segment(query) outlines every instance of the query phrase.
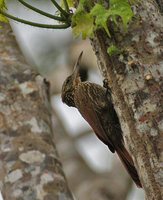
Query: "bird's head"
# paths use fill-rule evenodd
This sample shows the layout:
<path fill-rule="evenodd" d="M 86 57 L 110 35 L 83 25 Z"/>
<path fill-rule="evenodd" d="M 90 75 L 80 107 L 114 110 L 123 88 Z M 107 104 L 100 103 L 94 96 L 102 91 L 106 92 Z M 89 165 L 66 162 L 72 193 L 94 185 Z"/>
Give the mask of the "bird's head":
<path fill-rule="evenodd" d="M 79 73 L 79 69 L 80 63 L 82 56 L 83 52 L 81 52 L 74 67 L 74 69 L 71 75 L 67 77 L 63 84 L 62 88 L 62 92 L 61 97 L 62 97 L 62 101 L 68 105 L 68 106 L 72 106 L 75 107 L 74 99 L 74 95 L 75 89 L 80 82 L 81 82 Z"/>

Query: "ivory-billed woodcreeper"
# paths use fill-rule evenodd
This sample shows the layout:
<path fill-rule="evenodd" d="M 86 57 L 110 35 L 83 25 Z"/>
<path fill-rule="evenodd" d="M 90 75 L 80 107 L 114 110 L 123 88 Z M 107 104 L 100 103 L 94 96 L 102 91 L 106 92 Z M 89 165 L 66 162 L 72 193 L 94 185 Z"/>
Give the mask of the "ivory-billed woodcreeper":
<path fill-rule="evenodd" d="M 111 96 L 110 92 L 103 87 L 97 84 L 89 82 L 81 82 L 79 72 L 79 66 L 82 55 L 81 53 L 76 63 L 72 74 L 67 78 L 63 84 L 62 89 L 62 101 L 71 107 L 76 107 L 81 114 L 84 118 L 89 124 L 92 128 L 99 139 L 105 144 L 106 144 L 112 153 L 116 152 L 130 175 L 138 187 L 142 187 L 139 177 L 133 162 L 132 158 L 124 146 L 124 142 L 121 128 L 119 120 L 111 100 Z"/>

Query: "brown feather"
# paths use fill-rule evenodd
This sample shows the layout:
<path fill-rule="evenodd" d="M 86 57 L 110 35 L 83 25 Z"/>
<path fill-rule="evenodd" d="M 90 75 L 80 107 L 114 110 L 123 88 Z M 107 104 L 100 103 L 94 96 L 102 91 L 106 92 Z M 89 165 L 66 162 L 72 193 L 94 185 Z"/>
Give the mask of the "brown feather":
<path fill-rule="evenodd" d="M 86 82 L 82 82 L 84 83 L 79 83 L 75 90 L 74 97 L 75 106 L 79 111 L 92 128 L 99 139 L 108 146 L 112 153 L 116 151 L 124 166 L 130 175 L 131 177 L 138 187 L 142 187 L 138 174 L 131 156 L 129 154 L 127 150 L 125 149 L 124 144 L 121 128 L 117 116 L 113 107 L 112 103 L 108 104 L 106 103 L 107 101 L 106 96 L 105 89 L 100 86 L 96 85 L 98 84 L 93 84 L 94 88 L 90 85 L 93 83 Z M 94 104 L 94 103 L 98 103 L 99 104 L 95 105 Z M 91 97 L 93 96 L 94 98 Z"/>
<path fill-rule="evenodd" d="M 142 187 L 137 171 L 134 166 L 133 160 L 131 156 L 130 156 L 128 152 L 125 148 L 124 145 L 123 147 L 116 149 L 116 151 L 118 155 L 124 166 L 132 178 L 135 183 L 138 187 L 142 188 Z"/>
<path fill-rule="evenodd" d="M 62 87 L 62 101 L 68 105 L 68 106 L 72 106 L 77 108 L 81 114 L 89 124 L 92 128 L 99 139 L 105 144 L 109 147 L 110 151 L 114 153 L 116 151 L 126 169 L 138 187 L 142 187 L 140 180 L 132 159 L 128 152 L 125 148 L 124 143 L 122 132 L 119 120 L 111 100 L 111 94 L 108 92 L 106 92 L 106 89 L 97 84 L 88 82 L 81 82 L 79 74 L 79 63 L 83 54 L 81 53 L 77 61 L 73 72 L 71 76 L 67 77 Z"/>

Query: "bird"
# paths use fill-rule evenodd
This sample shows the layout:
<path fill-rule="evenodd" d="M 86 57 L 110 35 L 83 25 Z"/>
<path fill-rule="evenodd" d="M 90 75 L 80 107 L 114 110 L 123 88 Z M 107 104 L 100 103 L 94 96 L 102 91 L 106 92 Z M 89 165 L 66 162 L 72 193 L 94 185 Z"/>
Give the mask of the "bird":
<path fill-rule="evenodd" d="M 79 71 L 80 67 L 80 63 L 82 56 L 83 52 L 81 52 L 77 60 L 71 75 L 67 77 L 62 86 L 62 90 L 61 94 L 62 102 L 68 106 L 77 108 L 82 116 L 88 123 L 92 128 L 97 137 L 109 148 L 112 153 L 117 153 L 122 163 L 133 180 L 140 189 L 142 186 L 136 169 L 134 165 L 133 159 L 127 150 L 124 143 L 123 134 L 119 120 L 113 104 L 110 91 L 98 84 L 87 81 L 82 82 L 81 80 Z"/>

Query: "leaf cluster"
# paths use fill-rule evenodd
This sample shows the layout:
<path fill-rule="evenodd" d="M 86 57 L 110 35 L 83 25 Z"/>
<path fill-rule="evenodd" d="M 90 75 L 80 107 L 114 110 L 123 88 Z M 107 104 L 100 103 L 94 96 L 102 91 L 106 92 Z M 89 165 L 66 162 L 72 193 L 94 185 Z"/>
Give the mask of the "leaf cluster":
<path fill-rule="evenodd" d="M 92 6 L 89 0 L 80 0 L 79 3 L 78 7 L 72 18 L 73 30 L 74 35 L 77 36 L 82 35 L 83 40 L 87 37 L 93 37 L 94 32 L 98 29 L 103 28 L 110 37 L 110 34 L 108 26 L 108 21 L 111 20 L 117 27 L 120 22 L 123 26 L 125 31 L 126 30 L 127 30 L 128 23 L 129 23 L 133 16 L 133 13 L 130 5 L 128 1 L 129 0 L 110 0 L 109 3 L 109 8 L 107 8 L 101 3 L 97 3 Z"/>
<path fill-rule="evenodd" d="M 50 0 L 53 5 L 57 10 L 57 15 L 46 12 L 32 5 L 25 0 L 18 0 L 18 2 L 24 6 L 32 11 L 37 13 L 46 17 L 54 20 L 59 22 L 61 24 L 46 24 L 38 23 L 24 19 L 14 16 L 7 12 L 6 11 L 5 0 L 0 0 L 0 21 L 6 22 L 7 17 L 8 18 L 25 24 L 33 26 L 42 28 L 55 29 L 65 29 L 71 26 L 71 19 L 72 13 L 70 12 L 67 0 L 63 0 L 63 8 L 58 4 L 56 0 Z"/>
<path fill-rule="evenodd" d="M 18 0 L 22 5 L 28 8 L 33 11 L 52 19 L 53 19 L 61 23 L 59 25 L 53 24 L 41 24 L 23 19 L 13 16 L 6 12 L 5 0 L 0 0 L 0 21 L 6 22 L 8 18 L 33 26 L 44 28 L 57 29 L 63 29 L 67 28 L 71 26 L 73 30 L 74 36 L 78 36 L 82 35 L 83 40 L 88 37 L 92 38 L 96 30 L 101 28 L 105 30 L 110 38 L 110 33 L 108 23 L 110 21 L 116 26 L 122 25 L 122 26 L 126 32 L 128 24 L 134 15 L 132 11 L 131 6 L 127 0 L 108 0 L 108 6 L 104 5 L 104 0 L 99 1 L 99 3 L 94 3 L 94 0 L 79 0 L 79 4 L 74 14 L 69 7 L 74 7 L 74 0 L 62 0 L 62 7 L 58 4 L 56 0 L 50 0 L 57 9 L 59 14 L 58 16 L 51 14 L 37 8 L 26 2 L 26 0 Z"/>

